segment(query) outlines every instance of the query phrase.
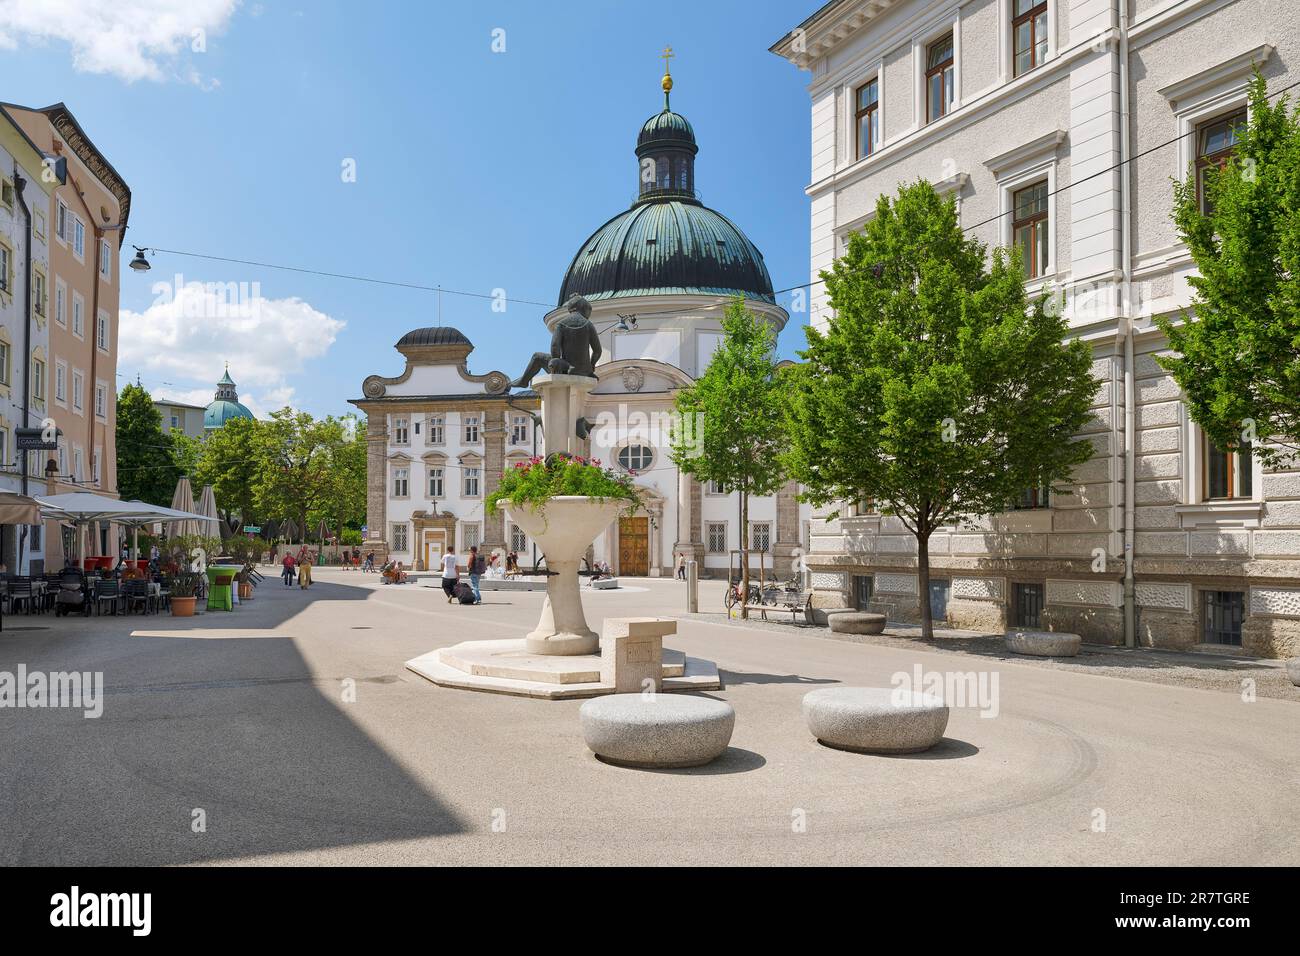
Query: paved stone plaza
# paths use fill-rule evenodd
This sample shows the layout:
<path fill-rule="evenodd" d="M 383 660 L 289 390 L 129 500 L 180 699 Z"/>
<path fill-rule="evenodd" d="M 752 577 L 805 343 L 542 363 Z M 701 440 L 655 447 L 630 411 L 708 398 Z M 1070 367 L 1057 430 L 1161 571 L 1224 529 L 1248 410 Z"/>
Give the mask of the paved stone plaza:
<path fill-rule="evenodd" d="M 1100 652 L 1088 647 L 1068 663 L 1012 659 L 993 645 L 948 637 L 934 650 L 905 638 L 831 639 L 825 629 L 726 622 L 721 613 L 685 616 L 665 646 L 717 662 L 726 687 L 709 695 L 732 704 L 736 715 L 730 749 L 717 762 L 695 769 L 643 771 L 602 764 L 584 747 L 576 700 L 546 701 L 440 688 L 404 669 L 403 661 L 456 642 L 518 637 L 537 621 L 542 592 L 485 592 L 482 607 L 450 606 L 437 588 L 380 585 L 378 576 L 324 569 L 309 593 L 267 579 L 250 605 L 189 619 L 160 616 L 54 620 L 50 615 L 6 617 L 0 641 L 0 671 L 102 670 L 106 687 L 102 718 L 86 719 L 80 710 L 0 710 L 0 865 L 252 863 L 359 864 L 1293 864 L 1300 863 L 1300 689 L 1285 685 L 1279 663 Z M 895 674 L 926 680 L 969 672 L 997 694 L 952 707 L 943 742 L 923 754 L 886 757 L 831 750 L 811 738 L 800 711 L 805 692 L 839 684 L 889 687 Z M 684 605 L 683 584 L 639 578 L 622 591 L 584 592 L 588 618 L 673 614 Z M 721 609 L 721 584 L 705 582 L 700 607 Z M 1197 686 L 1156 682 L 1181 669 L 1205 677 Z M 1255 700 L 1242 700 L 1241 679 L 1256 682 Z"/>

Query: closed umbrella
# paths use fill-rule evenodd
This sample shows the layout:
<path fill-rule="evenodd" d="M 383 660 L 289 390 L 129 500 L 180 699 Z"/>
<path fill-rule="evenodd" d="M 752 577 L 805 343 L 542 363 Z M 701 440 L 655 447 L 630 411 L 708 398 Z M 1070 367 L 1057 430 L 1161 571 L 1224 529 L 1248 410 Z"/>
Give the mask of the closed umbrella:
<path fill-rule="evenodd" d="M 183 475 L 178 481 L 173 497 L 171 506 L 174 510 L 189 513 L 194 511 L 194 502 L 191 484 L 188 475 Z M 169 526 L 169 535 L 176 536 L 199 534 L 198 521 L 185 519 L 171 522 Z"/>
<path fill-rule="evenodd" d="M 221 537 L 221 524 L 218 513 L 214 490 L 210 484 L 206 484 L 203 488 L 195 511 L 209 519 L 204 525 L 201 533 L 214 537 Z"/>
<path fill-rule="evenodd" d="M 293 542 L 296 538 L 298 534 L 298 529 L 295 522 L 291 519 L 285 519 L 281 526 L 281 533 L 285 538 L 287 542 Z"/>

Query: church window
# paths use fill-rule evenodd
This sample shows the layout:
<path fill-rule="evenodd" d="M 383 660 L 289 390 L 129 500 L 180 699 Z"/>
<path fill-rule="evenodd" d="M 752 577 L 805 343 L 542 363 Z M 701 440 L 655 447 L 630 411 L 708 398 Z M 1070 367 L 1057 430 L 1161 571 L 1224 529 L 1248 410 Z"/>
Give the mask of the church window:
<path fill-rule="evenodd" d="M 725 554 L 727 549 L 726 522 L 721 522 L 707 522 L 706 539 L 707 550 L 709 554 Z"/>
<path fill-rule="evenodd" d="M 640 444 L 633 444 L 625 447 L 618 452 L 618 462 L 626 470 L 630 472 L 643 472 L 649 469 L 653 462 L 653 451 L 649 446 Z"/>
<path fill-rule="evenodd" d="M 771 540 L 771 522 L 751 522 L 750 537 L 750 550 L 762 553 L 770 552 Z"/>

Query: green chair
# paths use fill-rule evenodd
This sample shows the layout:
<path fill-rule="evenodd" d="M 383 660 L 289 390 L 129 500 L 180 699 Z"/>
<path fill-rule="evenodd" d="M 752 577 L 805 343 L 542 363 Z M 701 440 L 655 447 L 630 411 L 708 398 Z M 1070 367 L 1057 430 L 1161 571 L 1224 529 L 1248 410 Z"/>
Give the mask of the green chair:
<path fill-rule="evenodd" d="M 212 585 L 209 590 L 207 609 L 219 609 L 233 611 L 233 603 L 231 589 L 234 576 L 233 572 L 219 573 L 213 576 Z"/>

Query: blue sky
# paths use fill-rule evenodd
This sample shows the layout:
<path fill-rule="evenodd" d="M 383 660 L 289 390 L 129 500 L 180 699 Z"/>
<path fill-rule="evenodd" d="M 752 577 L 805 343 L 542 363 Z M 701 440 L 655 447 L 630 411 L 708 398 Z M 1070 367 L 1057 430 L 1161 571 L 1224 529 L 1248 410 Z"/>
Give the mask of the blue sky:
<path fill-rule="evenodd" d="M 553 303 L 567 263 L 588 234 L 631 201 L 636 185 L 635 135 L 644 119 L 661 108 L 659 51 L 668 43 L 675 50 L 673 107 L 692 120 L 700 145 L 696 181 L 706 203 L 734 220 L 763 251 L 777 289 L 808 280 L 808 78 L 766 48 L 811 12 L 817 2 L 505 2 L 234 2 L 230 0 L 68 0 L 80 13 L 71 26 L 35 0 L 20 0 L 0 21 L 0 98 L 31 106 L 64 100 L 134 190 L 128 243 L 432 285 L 484 294 L 503 287 L 510 299 Z M 317 414 L 346 412 L 366 374 L 398 374 L 402 360 L 391 346 L 404 331 L 439 321 L 434 294 L 157 253 L 145 277 L 123 270 L 119 386 L 138 376 L 151 391 L 206 402 L 227 359 L 243 396 L 261 413 L 288 402 Z M 464 331 L 476 345 L 470 369 L 511 371 L 546 339 L 540 320 L 548 307 L 512 300 L 505 314 L 491 312 L 490 301 L 444 294 L 441 321 Z M 254 315 L 227 321 L 168 318 L 155 302 L 178 271 L 190 282 L 259 283 L 263 301 Z M 129 41 L 81 45 L 82 23 L 118 24 L 125 17 Z M 779 344 L 785 357 L 803 344 L 802 315 L 794 315 Z M 493 30 L 504 30 L 505 53 L 492 52 Z M 355 159 L 356 182 L 343 182 L 343 163 Z M 201 52 L 191 49 L 197 28 L 205 29 Z"/>

